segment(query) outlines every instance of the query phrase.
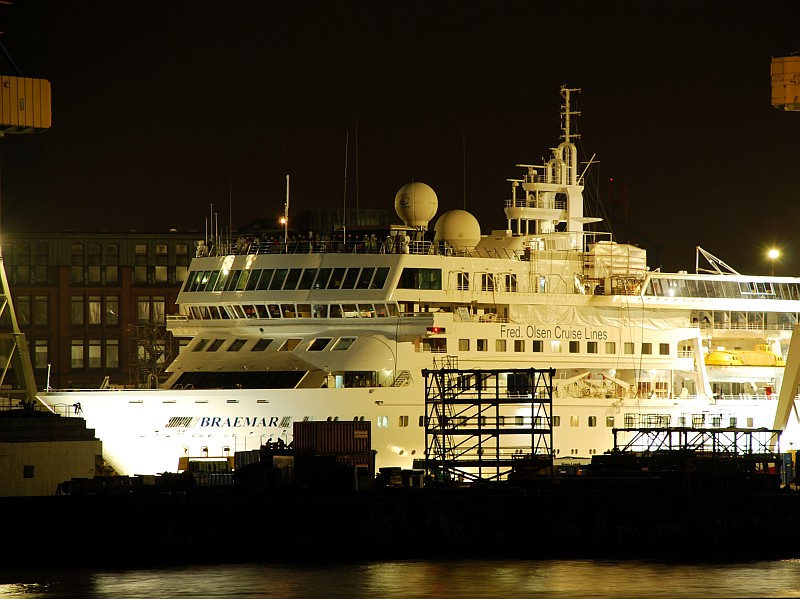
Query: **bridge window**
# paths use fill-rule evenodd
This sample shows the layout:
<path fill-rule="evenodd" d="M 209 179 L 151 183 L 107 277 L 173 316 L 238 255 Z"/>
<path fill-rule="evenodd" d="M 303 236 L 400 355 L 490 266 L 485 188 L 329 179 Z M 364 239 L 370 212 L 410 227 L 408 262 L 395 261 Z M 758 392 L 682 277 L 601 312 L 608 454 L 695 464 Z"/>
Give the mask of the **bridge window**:
<path fill-rule="evenodd" d="M 441 269 L 411 268 L 404 268 L 398 282 L 398 288 L 403 289 L 438 290 L 442 290 L 442 276 Z"/>
<path fill-rule="evenodd" d="M 231 352 L 235 352 L 240 350 L 246 343 L 246 339 L 235 339 L 228 348 L 227 351 Z"/>
<path fill-rule="evenodd" d="M 342 337 L 337 340 L 331 351 L 344 351 L 349 349 L 352 345 L 356 339 L 356 337 Z"/>
<path fill-rule="evenodd" d="M 389 267 L 381 267 L 376 269 L 375 275 L 372 279 L 370 286 L 370 289 L 381 289 L 384 287 L 389 271 Z"/>
<path fill-rule="evenodd" d="M 333 338 L 318 338 L 313 340 L 309 346 L 307 351 L 322 351 L 329 345 Z"/>
<path fill-rule="evenodd" d="M 214 352 L 216 351 L 221 347 L 225 340 L 223 339 L 214 339 L 208 347 L 206 351 L 210 352 Z"/>
<path fill-rule="evenodd" d="M 261 338 L 254 345 L 250 351 L 264 351 L 272 343 L 273 339 Z"/>

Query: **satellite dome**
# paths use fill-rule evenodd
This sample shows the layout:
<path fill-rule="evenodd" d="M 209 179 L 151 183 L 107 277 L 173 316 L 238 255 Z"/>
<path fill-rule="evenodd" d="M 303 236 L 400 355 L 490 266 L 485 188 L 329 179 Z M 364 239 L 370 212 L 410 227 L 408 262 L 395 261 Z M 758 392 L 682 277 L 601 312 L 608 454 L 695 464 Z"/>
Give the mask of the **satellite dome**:
<path fill-rule="evenodd" d="M 451 247 L 459 248 L 474 249 L 481 238 L 480 226 L 476 218 L 469 212 L 462 210 L 451 210 L 443 214 L 437 221 L 435 225 L 435 241 L 446 241 Z"/>
<path fill-rule="evenodd" d="M 408 227 L 427 229 L 429 221 L 434 217 L 438 208 L 438 197 L 432 188 L 423 182 L 415 182 L 404 185 L 397 193 L 395 199 L 395 209 L 397 214 Z"/>

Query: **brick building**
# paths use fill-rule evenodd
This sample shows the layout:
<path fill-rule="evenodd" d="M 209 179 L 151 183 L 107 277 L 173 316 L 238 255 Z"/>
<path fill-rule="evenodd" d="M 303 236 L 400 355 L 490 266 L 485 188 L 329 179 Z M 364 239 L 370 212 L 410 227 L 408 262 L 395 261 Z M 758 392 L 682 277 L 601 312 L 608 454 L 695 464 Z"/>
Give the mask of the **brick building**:
<path fill-rule="evenodd" d="M 38 388 L 92 388 L 100 386 L 106 377 L 111 385 L 150 386 L 163 379 L 162 371 L 179 349 L 178 344 L 165 330 L 166 315 L 175 313 L 177 295 L 195 251 L 195 242 L 203 237 L 203 233 L 170 231 L 165 233 L 111 232 L 18 233 L 4 234 L 2 241 L 3 260 L 19 325 L 28 342 Z M 2 317 L 3 327 L 8 329 L 10 322 L 7 311 Z"/>

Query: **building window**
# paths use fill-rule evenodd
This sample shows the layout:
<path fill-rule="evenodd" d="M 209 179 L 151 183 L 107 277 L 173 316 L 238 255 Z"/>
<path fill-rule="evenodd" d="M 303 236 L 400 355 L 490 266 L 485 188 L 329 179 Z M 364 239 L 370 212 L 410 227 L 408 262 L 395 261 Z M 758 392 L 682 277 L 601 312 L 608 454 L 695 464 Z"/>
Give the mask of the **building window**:
<path fill-rule="evenodd" d="M 28 285 L 30 282 L 30 265 L 17 265 L 14 271 L 15 273 L 15 277 L 14 282 L 19 285 Z"/>
<path fill-rule="evenodd" d="M 578 341 L 569 341 L 569 353 L 580 353 L 580 342 Z"/>
<path fill-rule="evenodd" d="M 642 354 L 644 355 L 648 355 L 652 354 L 652 343 L 647 342 L 643 342 L 645 343 L 642 343 Z"/>
<path fill-rule="evenodd" d="M 147 324 L 151 322 L 151 305 L 149 297 L 139 297 L 137 303 L 137 320 L 138 324 Z"/>
<path fill-rule="evenodd" d="M 579 426 L 579 417 L 577 416 L 570 416 L 570 425 L 571 427 L 575 427 Z"/>
<path fill-rule="evenodd" d="M 153 322 L 157 324 L 166 324 L 166 298 L 163 296 L 154 296 L 152 306 Z"/>
<path fill-rule="evenodd" d="M 157 243 L 155 246 L 155 250 L 156 256 L 167 256 L 168 252 L 168 247 L 166 243 Z"/>
<path fill-rule="evenodd" d="M 669 355 L 670 353 L 670 347 L 668 343 L 660 343 L 659 346 L 659 354 L 662 355 Z"/>
<path fill-rule="evenodd" d="M 147 283 L 147 266 L 142 265 L 134 266 L 134 283 Z"/>
<path fill-rule="evenodd" d="M 72 340 L 71 345 L 71 368 L 75 370 L 83 369 L 84 365 L 84 342 L 81 340 Z"/>
<path fill-rule="evenodd" d="M 156 265 L 154 269 L 155 279 L 155 284 L 164 284 L 168 282 L 167 271 L 167 265 Z"/>
<path fill-rule="evenodd" d="M 81 296 L 72 296 L 71 301 L 71 325 L 84 325 L 84 298 Z"/>
<path fill-rule="evenodd" d="M 105 266 L 105 276 L 104 283 L 107 285 L 113 285 L 118 284 L 119 280 L 119 273 L 118 266 Z"/>
<path fill-rule="evenodd" d="M 146 256 L 147 254 L 147 245 L 145 244 L 135 244 L 135 246 L 134 250 L 137 257 L 142 255 Z"/>
<path fill-rule="evenodd" d="M 623 348 L 624 350 L 624 354 L 629 355 L 633 355 L 634 353 L 634 343 L 632 342 L 624 342 Z"/>
<path fill-rule="evenodd" d="M 614 423 L 615 421 L 614 416 L 607 416 L 606 419 L 606 427 L 608 428 L 612 428 L 614 427 Z"/>
<path fill-rule="evenodd" d="M 560 340 L 552 340 L 550 343 L 550 351 L 553 353 L 561 353 L 562 351 L 562 345 Z"/>
<path fill-rule="evenodd" d="M 48 340 L 36 340 L 34 343 L 34 368 L 39 369 L 47 368 L 48 364 Z"/>
<path fill-rule="evenodd" d="M 587 422 L 589 427 L 596 427 L 597 423 L 597 417 L 595 416 L 589 416 Z"/>
<path fill-rule="evenodd" d="M 48 300 L 47 296 L 35 296 L 34 303 L 34 325 L 48 325 Z"/>
<path fill-rule="evenodd" d="M 591 341 L 587 342 L 587 353 L 592 354 L 596 354 L 598 351 L 598 345 L 596 341 Z"/>
<path fill-rule="evenodd" d="M 540 340 L 532 340 L 531 344 L 532 350 L 532 352 L 536 353 L 540 353 L 543 352 L 543 342 Z"/>
<path fill-rule="evenodd" d="M 16 313 L 18 324 L 22 326 L 26 326 L 30 324 L 31 320 L 30 318 L 31 302 L 30 296 L 18 296 L 15 301 Z"/>
<path fill-rule="evenodd" d="M 89 360 L 88 364 L 89 368 L 94 369 L 100 369 L 102 366 L 102 352 L 101 341 L 93 339 L 89 341 Z"/>
<path fill-rule="evenodd" d="M 458 346 L 460 352 L 466 352 L 470 350 L 470 340 L 468 339 L 459 339 Z"/>
<path fill-rule="evenodd" d="M 525 340 L 515 340 L 514 343 L 514 351 L 517 352 L 524 352 L 525 350 Z"/>
<path fill-rule="evenodd" d="M 560 416 L 552 416 L 552 426 L 555 427 L 560 427 L 561 421 L 561 420 Z"/>
<path fill-rule="evenodd" d="M 488 291 L 492 292 L 495 290 L 494 277 L 493 273 L 481 273 L 482 287 L 482 291 Z"/>
<path fill-rule="evenodd" d="M 88 325 L 100 325 L 102 322 L 101 296 L 89 296 L 88 305 Z"/>
<path fill-rule="evenodd" d="M 470 277 L 469 273 L 463 272 L 459 272 L 457 275 L 457 289 L 461 291 L 468 291 L 470 288 Z"/>
<path fill-rule="evenodd" d="M 616 354 L 616 343 L 614 342 L 605 342 L 605 354 L 609 355 L 613 355 Z"/>
<path fill-rule="evenodd" d="M 106 368 L 111 369 L 119 369 L 119 341 L 115 339 L 106 340 Z"/>
<path fill-rule="evenodd" d="M 119 300 L 118 296 L 107 296 L 105 302 L 105 324 L 109 326 L 114 326 L 118 325 L 119 319 Z"/>
<path fill-rule="evenodd" d="M 506 352 L 506 346 L 507 348 L 506 339 L 496 339 L 496 347 L 495 351 L 498 352 Z"/>
<path fill-rule="evenodd" d="M 482 352 L 487 352 L 488 350 L 488 340 L 486 339 L 478 339 L 477 342 L 477 351 Z"/>
<path fill-rule="evenodd" d="M 405 415 L 400 415 L 398 421 L 398 426 L 401 427 L 408 427 L 409 423 L 409 416 Z"/>

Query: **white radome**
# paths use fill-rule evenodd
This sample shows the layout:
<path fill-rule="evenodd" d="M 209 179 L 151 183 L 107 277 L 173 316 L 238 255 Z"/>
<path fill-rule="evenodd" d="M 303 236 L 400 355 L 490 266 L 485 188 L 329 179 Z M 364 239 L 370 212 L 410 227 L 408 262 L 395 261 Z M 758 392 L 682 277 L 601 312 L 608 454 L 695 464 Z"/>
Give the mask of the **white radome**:
<path fill-rule="evenodd" d="M 427 230 L 428 224 L 435 215 L 438 208 L 438 199 L 434 190 L 426 184 L 421 182 L 414 182 L 404 185 L 397 193 L 395 199 L 395 209 L 397 214 L 408 227 L 421 228 Z"/>
<path fill-rule="evenodd" d="M 470 213 L 466 211 L 457 209 L 446 212 L 438 219 L 435 225 L 435 241 L 446 241 L 451 247 L 459 248 L 474 249 L 480 240 L 481 236 L 480 225 L 477 219 Z"/>

